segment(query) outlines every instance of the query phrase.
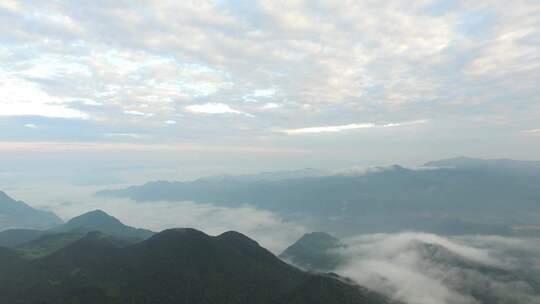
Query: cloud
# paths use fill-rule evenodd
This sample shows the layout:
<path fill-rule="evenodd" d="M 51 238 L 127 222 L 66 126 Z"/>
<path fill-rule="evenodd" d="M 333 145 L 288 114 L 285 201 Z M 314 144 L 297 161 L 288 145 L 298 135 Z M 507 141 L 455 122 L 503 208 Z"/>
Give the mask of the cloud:
<path fill-rule="evenodd" d="M 513 238 L 473 236 L 454 238 L 450 238 L 424 233 L 396 233 L 363 235 L 344 240 L 348 247 L 338 250 L 349 261 L 338 268 L 337 273 L 352 278 L 360 284 L 407 303 L 430 304 L 477 304 L 481 302 L 472 296 L 498 300 L 502 302 L 518 299 L 524 303 L 533 303 L 540 298 L 525 279 L 516 275 L 524 269 L 533 269 L 528 266 L 513 263 L 512 254 L 521 257 L 532 254 L 538 264 L 538 242 Z M 515 275 L 498 274 L 507 271 Z M 500 269 L 498 272 L 485 269 Z M 528 245 L 520 248 L 524 244 Z"/>
<path fill-rule="evenodd" d="M 274 109 L 279 108 L 283 106 L 282 104 L 279 104 L 271 102 L 269 103 L 267 103 L 263 105 L 262 109 Z"/>
<path fill-rule="evenodd" d="M 89 116 L 82 112 L 76 110 L 70 109 L 64 106 L 55 104 L 50 104 L 37 101 L 20 102 L 12 103 L 9 101 L 4 101 L 0 106 L 0 116 L 43 116 L 48 117 L 71 118 L 86 118 Z"/>
<path fill-rule="evenodd" d="M 143 135 L 135 133 L 106 133 L 105 136 L 110 137 L 127 137 L 135 139 L 139 139 L 143 137 Z"/>
<path fill-rule="evenodd" d="M 35 129 L 39 128 L 38 127 L 37 125 L 30 123 L 28 123 L 24 125 L 26 128 Z"/>
<path fill-rule="evenodd" d="M 260 140 L 276 146 L 310 143 L 314 149 L 323 150 L 329 146 L 325 139 L 301 138 L 288 139 L 273 130 L 291 129 L 295 133 L 341 132 L 367 127 L 361 122 L 396 122 L 427 117 L 438 122 L 402 138 L 422 142 L 461 154 L 471 151 L 483 155 L 469 144 L 490 137 L 490 150 L 530 158 L 538 154 L 539 143 L 527 141 L 523 133 L 505 130 L 525 130 L 540 119 L 538 77 L 540 70 L 538 1 L 520 1 L 509 8 L 492 0 L 456 1 L 450 6 L 441 1 L 344 2 L 303 0 L 284 3 L 264 0 L 241 4 L 237 1 L 146 1 L 142 4 L 50 2 L 9 0 L 0 4 L 0 26 L 4 29 L 0 41 L 0 116 L 40 116 L 90 120 L 93 126 L 77 132 L 87 140 L 100 140 L 103 134 L 133 129 L 133 123 L 160 143 L 194 140 L 212 144 L 218 139 L 245 144 Z M 182 114 L 189 106 L 226 103 L 220 110 L 203 108 L 193 113 L 226 113 L 248 116 L 256 113 L 257 119 L 219 119 L 209 124 L 205 115 L 188 115 L 182 119 L 182 130 L 166 131 L 162 123 Z M 43 131 L 19 140 L 54 141 L 63 136 L 62 128 L 47 128 L 43 123 Z M 365 132 L 357 132 L 371 143 L 373 153 L 379 155 L 393 149 Z M 360 141 L 334 138 L 341 145 L 359 149 Z M 18 125 L 6 124 L 3 131 L 14 134 Z M 422 154 L 421 145 L 412 145 L 411 155 Z M 144 113 L 151 111 L 154 115 L 126 115 L 125 111 Z"/>
<path fill-rule="evenodd" d="M 428 170 L 422 167 L 418 168 L 406 168 L 396 165 L 392 165 L 388 166 L 354 166 L 331 171 L 331 175 L 344 176 L 359 176 L 374 173 L 384 172 L 396 170 L 404 170 L 402 169 L 411 170 Z"/>
<path fill-rule="evenodd" d="M 186 106 L 185 108 L 188 112 L 206 114 L 240 114 L 248 116 L 252 116 L 251 114 L 234 109 L 229 106 L 229 105 L 221 103 L 207 103 L 203 104 L 199 104 Z"/>
<path fill-rule="evenodd" d="M 255 97 L 268 97 L 272 96 L 276 94 L 276 90 L 274 89 L 258 89 L 260 90 L 255 90 L 252 95 Z"/>
<path fill-rule="evenodd" d="M 419 124 L 423 124 L 427 122 L 427 120 L 418 120 L 414 121 L 397 123 L 377 124 L 373 123 L 359 123 L 343 125 L 324 126 L 303 128 L 297 129 L 292 129 L 281 131 L 289 135 L 307 134 L 314 133 L 332 133 L 358 129 L 386 128 L 397 127 Z"/>
<path fill-rule="evenodd" d="M 86 99 L 80 99 L 82 100 L 78 100 L 81 101 L 84 105 L 95 106 L 103 106 L 103 103 L 95 101 L 96 100 Z"/>
<path fill-rule="evenodd" d="M 237 154 L 243 159 L 247 156 L 266 154 L 270 157 L 274 157 L 277 155 L 288 157 L 291 155 L 305 155 L 310 153 L 311 151 L 307 149 L 281 148 L 249 145 L 212 145 L 189 143 L 167 144 L 157 144 L 149 143 L 145 144 L 135 143 L 97 143 L 75 142 L 6 142 L 0 141 L 0 152 L 14 152 L 24 150 L 28 152 L 72 152 L 75 157 L 78 153 L 99 152 L 105 153 L 108 152 L 123 153 L 128 152 L 147 152 L 151 151 L 158 152 L 192 152 L 199 157 L 201 152 L 214 151 L 218 156 L 224 153 Z M 141 138 L 146 136 L 138 133 L 105 133 L 100 136 L 117 137 L 122 137 Z M 137 160 L 132 166 L 141 166 L 140 160 Z"/>
<path fill-rule="evenodd" d="M 34 116 L 32 115 L 51 117 L 76 118 L 88 118 L 87 114 L 77 110 L 68 107 L 68 103 L 72 101 L 70 98 L 61 98 L 53 96 L 42 89 L 37 85 L 32 82 L 10 76 L 3 76 L 0 72 L 0 116 Z"/>
<path fill-rule="evenodd" d="M 5 0 L 0 3 L 0 7 L 7 10 L 14 12 L 19 12 L 21 9 L 21 4 L 14 0 Z"/>
<path fill-rule="evenodd" d="M 521 131 L 521 133 L 533 135 L 538 134 L 540 134 L 540 129 L 528 129 L 530 130 L 525 130 Z"/>
<path fill-rule="evenodd" d="M 247 102 L 257 102 L 261 100 L 259 99 L 267 99 L 276 95 L 277 91 L 274 89 L 257 89 L 250 93 L 243 96 L 242 99 L 243 100 Z"/>
<path fill-rule="evenodd" d="M 129 115 L 140 116 L 147 117 L 151 117 L 155 115 L 154 113 L 147 113 L 139 111 L 133 110 L 125 110 L 124 113 Z"/>
<path fill-rule="evenodd" d="M 85 118 L 89 117 L 86 114 L 79 111 L 70 109 L 60 105 L 50 104 L 32 101 L 23 103 L 21 102 L 15 103 L 11 103 L 7 100 L 4 104 L 0 104 L 0 116 L 41 116 L 50 117 L 73 118 Z"/>
<path fill-rule="evenodd" d="M 342 125 L 330 126 L 310 127 L 306 128 L 294 129 L 284 130 L 283 132 L 289 135 L 301 134 L 314 133 L 339 132 L 347 130 L 362 129 L 373 128 L 377 126 L 372 123 L 365 123 L 363 124 L 352 124 Z"/>

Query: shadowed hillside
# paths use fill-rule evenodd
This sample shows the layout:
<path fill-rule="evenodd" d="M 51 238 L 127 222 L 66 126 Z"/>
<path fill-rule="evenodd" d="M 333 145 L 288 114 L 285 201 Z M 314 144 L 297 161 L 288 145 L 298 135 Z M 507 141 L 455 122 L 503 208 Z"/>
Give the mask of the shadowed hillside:
<path fill-rule="evenodd" d="M 384 297 L 362 288 L 344 283 L 335 278 L 305 273 L 281 261 L 254 241 L 237 232 L 227 232 L 215 238 L 193 229 L 170 229 L 157 234 L 144 242 L 122 248 L 111 238 L 99 233 L 91 233 L 49 256 L 27 261 L 6 250 L 0 251 L 0 264 L 8 262 L 11 266 L 0 273 L 0 302 L 5 303 L 53 303 L 57 304 L 70 303 L 196 303 L 341 303 L 375 304 L 390 303 Z"/>

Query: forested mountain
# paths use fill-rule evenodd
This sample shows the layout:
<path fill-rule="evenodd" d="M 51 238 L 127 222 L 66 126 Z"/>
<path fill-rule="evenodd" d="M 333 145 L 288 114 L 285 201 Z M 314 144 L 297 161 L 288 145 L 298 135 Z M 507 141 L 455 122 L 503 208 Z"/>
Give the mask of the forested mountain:
<path fill-rule="evenodd" d="M 126 244 L 138 242 L 147 239 L 155 233 L 149 230 L 136 228 L 125 225 L 117 219 L 100 210 L 96 210 L 85 213 L 70 220 L 66 223 L 50 229 L 44 230 L 29 230 L 17 229 L 2 231 L 0 233 L 0 247 L 4 247 L 13 248 L 23 252 L 30 257 L 39 257 L 54 252 L 83 237 L 89 232 L 97 231 L 109 235 Z"/>
<path fill-rule="evenodd" d="M 116 240 L 101 233 L 91 233 L 48 256 L 27 261 L 10 250 L 0 249 L 0 265 L 5 266 L 0 273 L 0 302 L 16 304 L 51 303 L 57 304 L 98 303 L 102 304 L 113 303 L 225 303 L 305 303 L 376 304 L 391 303 L 386 297 L 360 287 L 348 284 L 332 276 L 310 274 L 299 270 L 281 261 L 254 241 L 237 232 L 227 232 L 214 238 L 194 229 L 171 229 L 157 234 L 145 241 L 130 246 L 119 246 Z"/>
<path fill-rule="evenodd" d="M 132 227 L 125 225 L 116 218 L 107 214 L 101 210 L 95 210 L 83 214 L 72 219 L 60 226 L 51 229 L 52 232 L 67 232 L 76 230 L 89 232 L 90 231 L 99 231 L 115 237 L 117 238 L 129 240 L 138 241 L 146 239 L 154 234 L 152 231 Z"/>

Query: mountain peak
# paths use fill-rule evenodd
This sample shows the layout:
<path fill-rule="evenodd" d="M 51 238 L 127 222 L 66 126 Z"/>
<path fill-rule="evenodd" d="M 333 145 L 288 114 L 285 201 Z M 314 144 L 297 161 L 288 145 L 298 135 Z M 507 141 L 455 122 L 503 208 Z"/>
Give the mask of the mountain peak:
<path fill-rule="evenodd" d="M 327 271 L 335 268 L 338 264 L 342 262 L 342 258 L 336 250 L 344 247 L 344 244 L 337 238 L 325 232 L 312 232 L 304 235 L 296 242 L 285 250 L 279 257 L 303 269 L 319 271 Z"/>
<path fill-rule="evenodd" d="M 79 216 L 80 217 L 102 217 L 113 218 L 113 217 L 104 211 L 100 209 L 96 209 L 96 210 L 86 212 Z"/>
<path fill-rule="evenodd" d="M 304 234 L 299 241 L 322 241 L 335 242 L 339 242 L 339 239 L 338 239 L 330 234 L 325 232 L 312 232 Z"/>
<path fill-rule="evenodd" d="M 104 211 L 100 209 L 95 209 L 97 210 L 90 211 L 83 214 L 83 215 L 92 216 L 105 216 L 112 217 Z"/>
<path fill-rule="evenodd" d="M 254 240 L 241 233 L 234 231 L 227 231 L 218 236 L 217 238 L 246 244 L 259 246 L 259 244 Z"/>
<path fill-rule="evenodd" d="M 153 232 L 145 229 L 137 229 L 126 225 L 116 218 L 108 214 L 102 210 L 94 210 L 76 217 L 70 220 L 65 224 L 55 229 L 57 231 L 61 231 L 65 232 L 74 230 L 99 231 L 110 235 L 117 238 L 133 240 L 143 240 L 153 235 Z"/>
<path fill-rule="evenodd" d="M 30 207 L 28 205 L 21 201 L 18 201 L 9 196 L 6 192 L 0 191 L 0 203 L 10 206 L 16 206 L 20 208 L 26 208 L 30 209 Z"/>
<path fill-rule="evenodd" d="M 6 193 L 0 190 L 0 213 L 1 217 L 0 224 L 0 231 L 8 229 L 25 228 L 46 229 L 61 224 L 62 220 L 51 212 L 35 209 L 23 202 L 12 198 Z"/>
<path fill-rule="evenodd" d="M 270 252 L 264 248 L 260 246 L 258 242 L 241 233 L 234 231 L 228 231 L 216 237 L 218 239 L 237 249 L 239 251 L 246 256 L 256 259 L 259 261 L 266 261 L 270 263 L 275 263 L 278 259 Z"/>
<path fill-rule="evenodd" d="M 166 230 L 138 244 L 118 247 L 115 241 L 99 233 L 91 233 L 48 256 L 31 261 L 21 259 L 20 265 L 14 264 L 9 252 L 4 253 L 0 248 L 0 282 L 7 282 L 0 285 L 0 302 L 11 303 L 18 301 L 22 303 L 132 303 L 139 301 L 161 303 L 314 303 L 388 303 L 384 297 L 345 283 L 334 277 L 305 273 L 281 261 L 261 247 L 254 248 L 234 243 L 239 240 L 243 243 L 249 238 L 239 233 L 230 232 L 214 237 L 194 229 L 180 228 Z M 13 276 L 19 280 L 11 285 Z M 8 268 L 4 264 L 16 266 Z"/>
<path fill-rule="evenodd" d="M 13 200 L 12 198 L 8 196 L 5 192 L 0 190 L 0 201 L 9 200 Z"/>
<path fill-rule="evenodd" d="M 79 225 L 83 226 L 90 225 L 123 225 L 119 220 L 112 216 L 101 210 L 95 210 L 83 214 L 72 219 L 67 222 L 66 225 Z"/>
<path fill-rule="evenodd" d="M 176 246 L 183 242 L 201 241 L 210 239 L 211 237 L 203 232 L 192 228 L 175 228 L 171 229 L 168 229 L 155 234 L 146 241 L 146 242 L 155 246 L 157 244 L 161 244 L 165 246 Z"/>

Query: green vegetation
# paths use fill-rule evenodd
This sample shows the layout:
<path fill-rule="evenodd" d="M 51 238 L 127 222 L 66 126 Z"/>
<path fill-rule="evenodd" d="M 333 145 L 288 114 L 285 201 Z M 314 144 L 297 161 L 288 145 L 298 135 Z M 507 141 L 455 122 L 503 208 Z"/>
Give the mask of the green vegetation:
<path fill-rule="evenodd" d="M 134 242 L 140 241 L 151 237 L 154 233 L 149 230 L 136 228 L 125 225 L 117 219 L 101 210 L 93 210 L 70 220 L 66 223 L 52 229 L 51 232 L 68 232 L 76 230 L 83 232 L 96 231 L 100 231 L 114 237 Z"/>
<path fill-rule="evenodd" d="M 101 232 L 114 238 L 116 243 L 123 245 L 134 243 L 147 239 L 154 234 L 152 231 L 126 226 L 117 219 L 100 210 L 95 210 L 74 218 L 66 223 L 51 229 L 42 231 L 36 230 L 13 229 L 0 232 L 0 247 L 5 247 L 15 249 L 23 253 L 23 256 L 27 258 L 37 258 L 46 256 L 78 240 L 90 232 L 94 231 Z"/>
<path fill-rule="evenodd" d="M 328 304 L 337 303 L 382 304 L 391 302 L 383 296 L 343 282 L 333 277 L 306 273 L 283 262 L 252 240 L 239 233 L 229 232 L 216 237 L 212 237 L 194 229 L 172 229 L 157 234 L 145 241 L 120 248 L 114 240 L 99 233 L 91 233 L 59 250 L 47 256 L 26 261 L 10 250 L 0 250 L 0 266 L 9 265 L 0 272 L 0 303 L 59 304 L 98 303 L 102 304 L 117 303 L 194 303 L 293 303 Z"/>

